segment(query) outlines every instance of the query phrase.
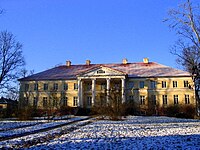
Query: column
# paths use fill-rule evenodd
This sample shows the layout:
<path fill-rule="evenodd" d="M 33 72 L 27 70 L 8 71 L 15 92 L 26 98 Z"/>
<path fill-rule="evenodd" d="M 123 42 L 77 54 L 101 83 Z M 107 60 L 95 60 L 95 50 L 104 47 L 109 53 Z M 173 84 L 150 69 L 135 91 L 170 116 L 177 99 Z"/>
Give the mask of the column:
<path fill-rule="evenodd" d="M 96 79 L 92 79 L 92 106 L 93 106 L 95 102 L 96 90 L 95 86 L 96 82 Z"/>
<path fill-rule="evenodd" d="M 125 79 L 122 78 L 121 80 L 122 82 L 122 103 L 125 103 L 125 90 L 124 92 L 125 88 Z"/>
<path fill-rule="evenodd" d="M 110 90 L 110 78 L 108 78 L 106 79 L 107 83 L 107 86 L 106 91 L 107 89 L 106 93 L 107 91 L 107 95 L 106 99 L 107 97 L 107 102 L 109 102 Z"/>
<path fill-rule="evenodd" d="M 78 106 L 83 107 L 82 94 L 82 83 L 81 79 L 78 79 Z"/>

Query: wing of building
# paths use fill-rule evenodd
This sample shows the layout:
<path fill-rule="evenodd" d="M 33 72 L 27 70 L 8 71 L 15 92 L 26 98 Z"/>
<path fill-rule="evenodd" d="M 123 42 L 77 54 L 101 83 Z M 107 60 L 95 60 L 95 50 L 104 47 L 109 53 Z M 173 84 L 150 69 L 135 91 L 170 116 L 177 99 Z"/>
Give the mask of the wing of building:
<path fill-rule="evenodd" d="M 85 64 L 79 65 L 72 65 L 70 61 L 66 61 L 66 65 L 59 66 L 24 78 L 19 79 L 21 85 L 20 92 L 20 96 L 26 104 L 29 104 L 42 109 L 46 107 L 50 101 L 55 108 L 65 105 L 73 107 L 84 107 L 88 108 L 100 102 L 109 102 L 113 94 L 114 93 L 119 92 L 118 99 L 123 103 L 128 102 L 132 102 L 145 112 L 152 108 L 158 109 L 172 105 L 187 105 L 191 104 L 195 105 L 193 84 L 191 75 L 187 72 L 149 61 L 146 57 L 143 62 L 133 63 L 129 63 L 125 58 L 122 63 L 114 64 L 92 64 L 88 59 Z"/>

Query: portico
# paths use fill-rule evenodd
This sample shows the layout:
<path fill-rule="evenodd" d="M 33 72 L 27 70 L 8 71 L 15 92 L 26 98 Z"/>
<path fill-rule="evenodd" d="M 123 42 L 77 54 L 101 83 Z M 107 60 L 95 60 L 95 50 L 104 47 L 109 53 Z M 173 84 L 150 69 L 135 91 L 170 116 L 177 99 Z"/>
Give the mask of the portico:
<path fill-rule="evenodd" d="M 121 90 L 121 97 L 122 103 L 124 103 L 126 99 L 125 94 L 125 84 L 126 74 L 125 74 L 122 72 L 108 68 L 109 67 L 104 67 L 100 66 L 102 67 L 95 68 L 83 74 L 77 76 L 78 84 L 78 106 L 83 107 L 88 105 L 84 104 L 86 103 L 86 95 L 92 96 L 91 97 L 91 105 L 92 107 L 95 103 L 97 99 L 97 94 L 104 92 L 106 93 L 104 93 L 106 96 L 106 102 L 109 103 L 110 92 L 112 88 L 113 89 Z M 104 90 L 102 87 L 104 84 Z"/>

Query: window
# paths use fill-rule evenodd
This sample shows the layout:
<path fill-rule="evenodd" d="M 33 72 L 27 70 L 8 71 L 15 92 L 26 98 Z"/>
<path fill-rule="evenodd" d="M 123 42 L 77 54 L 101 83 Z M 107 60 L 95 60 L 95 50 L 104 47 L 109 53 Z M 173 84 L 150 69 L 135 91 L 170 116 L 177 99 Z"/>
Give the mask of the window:
<path fill-rule="evenodd" d="M 36 107 L 37 107 L 38 99 L 37 97 L 34 97 L 33 102 L 33 106 Z"/>
<path fill-rule="evenodd" d="M 145 105 L 145 96 L 140 96 L 140 103 L 141 105 Z"/>
<path fill-rule="evenodd" d="M 92 98 L 93 97 L 89 96 L 87 98 L 87 104 L 88 106 L 92 106 Z"/>
<path fill-rule="evenodd" d="M 67 106 L 68 101 L 68 97 L 63 97 L 61 101 L 61 105 L 63 106 Z"/>
<path fill-rule="evenodd" d="M 29 89 L 29 84 L 25 84 L 25 91 L 28 91 Z"/>
<path fill-rule="evenodd" d="M 119 83 L 115 83 L 114 86 L 114 87 L 115 90 L 119 90 L 120 88 L 120 84 Z"/>
<path fill-rule="evenodd" d="M 105 90 L 106 89 L 106 85 L 107 84 L 103 83 L 101 85 L 101 90 Z"/>
<path fill-rule="evenodd" d="M 54 90 L 58 90 L 58 83 L 54 83 L 53 88 Z"/>
<path fill-rule="evenodd" d="M 177 88 L 177 81 L 173 81 L 173 88 Z"/>
<path fill-rule="evenodd" d="M 34 91 L 38 91 L 38 84 L 36 82 L 34 85 Z"/>
<path fill-rule="evenodd" d="M 134 82 L 130 82 L 128 83 L 128 87 L 131 91 L 132 88 L 134 88 Z"/>
<path fill-rule="evenodd" d="M 29 98 L 28 97 L 24 97 L 24 105 L 28 105 L 29 103 Z"/>
<path fill-rule="evenodd" d="M 64 91 L 68 90 L 68 83 L 64 83 L 63 88 L 63 90 L 66 90 Z"/>
<path fill-rule="evenodd" d="M 43 88 L 45 91 L 48 90 L 48 84 L 46 83 L 44 83 Z"/>
<path fill-rule="evenodd" d="M 163 105 L 167 105 L 167 95 L 162 95 L 163 103 Z"/>
<path fill-rule="evenodd" d="M 78 84 L 76 83 L 74 83 L 74 90 L 78 90 Z"/>
<path fill-rule="evenodd" d="M 174 105 L 178 104 L 178 95 L 174 95 Z"/>
<path fill-rule="evenodd" d="M 162 88 L 166 88 L 166 81 L 162 81 Z"/>
<path fill-rule="evenodd" d="M 47 97 L 43 97 L 43 107 L 47 107 L 48 102 L 47 101 Z"/>
<path fill-rule="evenodd" d="M 132 95 L 129 96 L 129 101 L 134 101 L 134 96 Z"/>
<path fill-rule="evenodd" d="M 185 104 L 190 104 L 190 100 L 189 95 L 185 95 Z"/>
<path fill-rule="evenodd" d="M 97 71 L 97 74 L 101 74 L 105 73 L 105 71 L 101 69 Z"/>
<path fill-rule="evenodd" d="M 157 88 L 156 87 L 156 81 L 150 81 L 150 87 L 153 89 Z"/>
<path fill-rule="evenodd" d="M 189 87 L 189 82 L 188 81 L 184 81 L 184 87 Z"/>
<path fill-rule="evenodd" d="M 152 105 L 156 105 L 156 95 L 151 95 Z"/>
<path fill-rule="evenodd" d="M 88 83 L 87 85 L 87 89 L 89 92 L 92 88 L 92 87 L 91 83 Z"/>
<path fill-rule="evenodd" d="M 144 81 L 140 81 L 139 84 L 139 86 L 140 88 L 144 88 Z"/>
<path fill-rule="evenodd" d="M 54 97 L 53 102 L 53 107 L 57 107 L 58 103 L 57 101 L 57 97 Z"/>
<path fill-rule="evenodd" d="M 78 106 L 78 97 L 73 97 L 73 106 Z"/>

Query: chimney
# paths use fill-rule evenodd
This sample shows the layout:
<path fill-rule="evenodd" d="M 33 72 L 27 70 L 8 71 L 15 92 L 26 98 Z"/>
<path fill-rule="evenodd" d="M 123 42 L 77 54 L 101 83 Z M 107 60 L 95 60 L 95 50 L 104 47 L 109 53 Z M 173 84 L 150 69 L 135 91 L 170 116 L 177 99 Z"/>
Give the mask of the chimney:
<path fill-rule="evenodd" d="M 123 65 L 124 64 L 127 64 L 128 62 L 128 60 L 126 58 L 122 60 Z"/>
<path fill-rule="evenodd" d="M 67 60 L 69 61 L 66 61 L 66 66 L 71 66 L 71 61 Z"/>
<path fill-rule="evenodd" d="M 90 60 L 86 60 L 86 65 L 90 65 L 91 61 Z"/>
<path fill-rule="evenodd" d="M 144 58 L 143 61 L 143 63 L 148 64 L 149 63 L 149 59 L 148 58 Z"/>

